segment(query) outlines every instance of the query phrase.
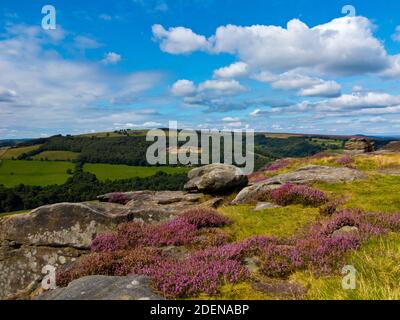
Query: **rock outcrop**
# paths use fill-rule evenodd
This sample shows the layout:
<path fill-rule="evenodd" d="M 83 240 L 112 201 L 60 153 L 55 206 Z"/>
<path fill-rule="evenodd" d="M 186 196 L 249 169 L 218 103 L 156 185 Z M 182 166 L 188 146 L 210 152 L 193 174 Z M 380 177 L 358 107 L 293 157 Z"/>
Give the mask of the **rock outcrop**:
<path fill-rule="evenodd" d="M 70 247 L 80 249 L 89 249 L 93 236 L 115 225 L 132 219 L 127 210 L 122 206 L 114 204 L 78 203 L 62 203 L 40 207 L 27 214 L 16 215 L 4 218 L 0 220 L 0 241 L 8 240 L 22 245 L 39 246 L 60 247 Z"/>
<path fill-rule="evenodd" d="M 154 293 L 150 288 L 149 284 L 150 280 L 145 276 L 131 276 L 121 277 L 99 276 L 90 276 L 81 278 L 70 283 L 68 287 L 64 288 L 60 288 L 46 292 L 37 297 L 37 300 L 164 300 L 162 297 Z"/>
<path fill-rule="evenodd" d="M 242 173 L 241 169 L 232 165 L 220 164 L 211 164 L 209 165 L 191 170 L 188 175 L 189 179 L 190 179 L 184 187 L 186 191 L 193 192 L 201 192 L 207 194 L 219 194 L 224 193 L 247 186 L 248 182 L 248 177 Z"/>
<path fill-rule="evenodd" d="M 127 199 L 127 203 L 124 207 L 132 216 L 146 220 L 154 220 L 159 221 L 180 213 L 182 211 L 197 207 L 216 207 L 220 201 L 220 199 L 206 196 L 203 194 L 195 194 L 179 191 L 139 191 L 135 192 L 120 193 Z M 113 194 L 100 195 L 97 200 L 108 202 L 112 198 Z"/>
<path fill-rule="evenodd" d="M 188 209 L 202 206 L 214 207 L 222 200 L 204 196 L 200 194 L 189 194 L 182 192 L 159 192 L 144 191 L 130 193 L 130 201 L 125 205 L 103 202 L 77 203 L 64 203 L 44 206 L 34 210 L 30 213 L 0 218 L 0 299 L 15 297 L 27 297 L 29 293 L 37 288 L 45 275 L 41 272 L 44 266 L 50 265 L 56 268 L 74 261 L 79 257 L 87 253 L 93 239 L 97 234 L 112 229 L 119 224 L 137 219 L 151 223 L 171 218 Z M 108 199 L 107 195 L 100 197 L 104 200 Z"/>
<path fill-rule="evenodd" d="M 353 138 L 349 140 L 348 140 L 345 145 L 345 150 L 346 152 L 356 154 L 373 152 L 375 149 L 374 142 L 369 139 L 365 138 Z"/>
<path fill-rule="evenodd" d="M 254 202 L 258 197 L 266 192 L 277 188 L 281 185 L 286 183 L 301 184 L 307 184 L 316 182 L 331 183 L 331 184 L 343 182 L 351 182 L 353 181 L 368 178 L 365 174 L 357 170 L 344 167 L 336 168 L 338 167 L 333 167 L 310 165 L 291 172 L 279 175 L 254 184 L 253 185 L 243 189 L 232 202 L 234 204 L 241 204 Z"/>
<path fill-rule="evenodd" d="M 400 151 L 400 141 L 392 141 L 383 147 L 379 152 L 385 153 L 399 153 Z"/>

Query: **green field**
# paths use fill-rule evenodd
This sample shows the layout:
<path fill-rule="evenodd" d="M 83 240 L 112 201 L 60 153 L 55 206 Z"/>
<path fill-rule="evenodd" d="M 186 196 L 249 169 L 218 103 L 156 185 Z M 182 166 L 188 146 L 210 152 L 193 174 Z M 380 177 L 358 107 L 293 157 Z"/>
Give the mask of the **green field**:
<path fill-rule="evenodd" d="M 67 162 L 35 161 L 2 160 L 0 163 L 0 183 L 8 187 L 12 187 L 19 184 L 43 186 L 48 185 L 65 183 L 69 176 L 66 172 L 69 169 L 74 170 L 74 164 Z"/>
<path fill-rule="evenodd" d="M 0 154 L 0 159 L 6 160 L 15 159 L 19 156 L 25 153 L 38 149 L 41 145 L 33 145 L 35 146 L 22 147 L 14 148 L 10 148 L 5 151 L 6 152 L 1 155 Z"/>
<path fill-rule="evenodd" d="M 71 161 L 76 159 L 79 155 L 79 153 L 77 153 L 69 151 L 44 151 L 32 157 L 33 160 L 39 160 L 60 161 Z"/>
<path fill-rule="evenodd" d="M 169 167 L 148 167 L 134 166 L 122 165 L 100 164 L 84 164 L 84 171 L 94 173 L 99 180 L 104 181 L 108 179 L 113 180 L 127 179 L 137 177 L 146 177 L 151 176 L 160 171 L 170 174 L 186 173 L 190 169 L 179 167 L 181 168 Z"/>

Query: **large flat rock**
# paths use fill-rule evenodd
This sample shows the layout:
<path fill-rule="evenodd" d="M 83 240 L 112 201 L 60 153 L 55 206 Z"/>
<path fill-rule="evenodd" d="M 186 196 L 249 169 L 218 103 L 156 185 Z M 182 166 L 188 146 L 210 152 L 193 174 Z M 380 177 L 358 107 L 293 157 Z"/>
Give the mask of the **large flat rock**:
<path fill-rule="evenodd" d="M 95 235 L 121 222 L 130 221 L 129 213 L 122 206 L 111 204 L 104 205 L 85 203 L 60 203 L 41 207 L 29 213 L 11 216 L 0 219 L 0 241 L 8 240 L 16 242 L 20 244 L 26 244 L 40 246 L 47 246 L 72 247 L 82 249 L 89 248 L 92 240 Z"/>
<path fill-rule="evenodd" d="M 81 278 L 70 283 L 68 287 L 64 288 L 60 288 L 50 291 L 44 293 L 37 298 L 37 300 L 164 300 L 162 297 L 153 292 L 149 285 L 150 281 L 147 277 L 134 275 L 132 276 L 121 277 L 101 276 L 90 276 Z"/>

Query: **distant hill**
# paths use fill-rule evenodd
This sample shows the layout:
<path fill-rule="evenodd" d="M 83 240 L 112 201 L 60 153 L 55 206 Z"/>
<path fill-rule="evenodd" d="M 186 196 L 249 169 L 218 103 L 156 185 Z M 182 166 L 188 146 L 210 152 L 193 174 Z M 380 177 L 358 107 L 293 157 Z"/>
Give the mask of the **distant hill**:
<path fill-rule="evenodd" d="M 34 139 L 3 139 L 5 140 L 0 140 L 0 147 L 10 147 L 18 145 L 18 144 L 33 140 Z"/>

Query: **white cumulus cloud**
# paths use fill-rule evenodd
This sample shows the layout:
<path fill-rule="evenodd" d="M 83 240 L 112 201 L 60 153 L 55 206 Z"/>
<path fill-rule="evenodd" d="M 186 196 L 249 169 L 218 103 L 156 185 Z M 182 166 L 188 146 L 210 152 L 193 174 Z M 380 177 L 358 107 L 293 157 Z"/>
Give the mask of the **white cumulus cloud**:
<path fill-rule="evenodd" d="M 121 61 L 122 57 L 121 55 L 114 52 L 108 52 L 105 56 L 103 60 L 101 61 L 105 64 L 116 64 Z"/>
<path fill-rule="evenodd" d="M 208 40 L 203 36 L 195 34 L 191 29 L 186 28 L 182 27 L 170 28 L 167 30 L 161 25 L 157 24 L 152 26 L 153 36 L 160 42 L 160 46 L 162 50 L 168 53 L 173 54 L 181 54 L 190 53 L 194 51 L 203 50 L 207 50 L 208 46 Z"/>
<path fill-rule="evenodd" d="M 234 63 L 229 66 L 220 68 L 214 71 L 214 77 L 219 78 L 234 78 L 246 76 L 248 73 L 248 67 L 246 63 L 241 62 L 237 62 L 235 63 Z"/>

